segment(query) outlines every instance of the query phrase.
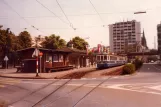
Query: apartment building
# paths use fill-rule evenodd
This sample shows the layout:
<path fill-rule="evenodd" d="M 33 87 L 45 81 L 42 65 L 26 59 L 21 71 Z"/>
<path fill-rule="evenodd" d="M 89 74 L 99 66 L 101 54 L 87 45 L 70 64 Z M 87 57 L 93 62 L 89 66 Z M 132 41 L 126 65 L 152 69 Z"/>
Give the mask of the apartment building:
<path fill-rule="evenodd" d="M 114 24 L 109 25 L 109 39 L 110 47 L 110 51 L 116 53 L 124 53 L 128 52 L 128 47 L 131 46 L 135 46 L 132 48 L 134 53 L 135 51 L 136 53 L 137 49 L 135 45 L 141 42 L 141 27 L 140 22 L 135 21 L 137 20 L 131 20 L 133 21 L 119 22 L 118 22 Z"/>

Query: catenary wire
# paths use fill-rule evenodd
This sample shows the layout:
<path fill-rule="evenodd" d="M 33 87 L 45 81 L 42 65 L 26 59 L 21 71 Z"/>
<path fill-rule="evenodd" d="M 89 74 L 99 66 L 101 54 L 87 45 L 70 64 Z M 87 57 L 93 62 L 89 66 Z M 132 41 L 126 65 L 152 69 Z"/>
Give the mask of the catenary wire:
<path fill-rule="evenodd" d="M 73 25 L 69 19 L 65 12 L 58 1 L 59 0 L 56 0 L 56 2 L 60 8 L 66 18 L 70 24 L 70 26 L 74 29 Z"/>
<path fill-rule="evenodd" d="M 29 25 L 38 31 L 42 33 L 47 34 L 45 32 L 41 31 L 37 28 L 29 23 L 25 18 L 21 17 L 21 15 L 10 5 L 4 0 L 1 1 L 7 6 L 14 12 L 23 20 Z"/>
<path fill-rule="evenodd" d="M 68 23 L 63 20 L 59 17 L 52 11 L 46 6 L 43 4 L 38 0 L 35 1 L 40 4 L 40 5 L 51 13 L 61 21 L 66 24 L 73 28 L 70 24 L 71 23 Z"/>

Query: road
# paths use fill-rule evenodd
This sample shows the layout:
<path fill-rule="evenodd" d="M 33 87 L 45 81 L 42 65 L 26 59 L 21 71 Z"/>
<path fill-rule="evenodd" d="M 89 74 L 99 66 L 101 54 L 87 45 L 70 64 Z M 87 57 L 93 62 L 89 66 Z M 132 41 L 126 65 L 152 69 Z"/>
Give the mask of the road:
<path fill-rule="evenodd" d="M 154 64 L 144 64 L 138 73 L 128 76 L 117 76 L 95 79 L 75 79 L 69 80 L 71 79 L 58 80 L 54 79 L 54 80 L 50 79 L 32 80 L 27 79 L 25 80 L 14 79 L 0 78 L 0 100 L 6 100 L 10 107 L 161 107 L 161 67 Z"/>

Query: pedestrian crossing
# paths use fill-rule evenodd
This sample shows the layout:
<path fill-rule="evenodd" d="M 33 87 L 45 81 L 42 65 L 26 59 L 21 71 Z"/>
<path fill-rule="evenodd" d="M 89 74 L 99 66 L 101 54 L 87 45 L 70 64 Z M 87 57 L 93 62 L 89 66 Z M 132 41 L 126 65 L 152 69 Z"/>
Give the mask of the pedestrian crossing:
<path fill-rule="evenodd" d="M 13 79 L 7 78 L 1 78 L 0 81 L 0 88 L 2 88 L 8 85 L 13 85 L 20 82 L 20 80 Z"/>

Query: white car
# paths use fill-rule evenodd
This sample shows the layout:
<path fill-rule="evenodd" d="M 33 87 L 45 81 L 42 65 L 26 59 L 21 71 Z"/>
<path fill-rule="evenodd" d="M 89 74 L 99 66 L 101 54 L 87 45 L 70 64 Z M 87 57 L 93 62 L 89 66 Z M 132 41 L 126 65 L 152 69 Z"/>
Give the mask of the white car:
<path fill-rule="evenodd" d="M 154 63 L 153 59 L 151 62 L 152 63 Z"/>

